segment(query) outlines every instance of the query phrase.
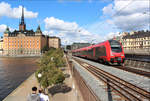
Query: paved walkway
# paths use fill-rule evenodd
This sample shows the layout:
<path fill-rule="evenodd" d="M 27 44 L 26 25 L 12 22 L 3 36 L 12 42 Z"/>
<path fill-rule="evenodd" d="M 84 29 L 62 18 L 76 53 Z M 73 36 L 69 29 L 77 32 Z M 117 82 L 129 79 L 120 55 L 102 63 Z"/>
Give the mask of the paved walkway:
<path fill-rule="evenodd" d="M 54 97 L 50 96 L 50 101 L 83 101 L 83 99 L 79 90 L 75 82 L 75 81 L 71 75 L 71 73 L 69 67 L 66 67 L 66 70 L 63 72 L 69 74 L 70 76 L 70 77 L 65 79 L 65 84 L 69 87 L 71 87 L 71 91 L 70 91 L 66 93 L 58 93 L 53 96 Z"/>
<path fill-rule="evenodd" d="M 25 81 L 16 89 L 3 100 L 4 101 L 27 101 L 27 97 L 30 92 L 31 94 L 31 90 L 33 86 L 39 87 L 39 85 L 36 78 L 34 74 L 33 74 Z"/>
<path fill-rule="evenodd" d="M 50 96 L 50 101 L 83 101 L 83 100 L 76 84 L 75 81 L 71 75 L 71 73 L 69 67 L 66 67 L 64 73 L 66 73 L 70 75 L 70 77 L 66 78 L 65 81 L 64 81 L 68 88 L 70 88 L 70 91 L 64 93 L 64 92 L 55 93 L 53 96 L 49 94 Z M 2 101 L 27 101 L 27 97 L 30 92 L 31 94 L 31 90 L 33 86 L 37 86 L 39 90 L 39 83 L 38 83 L 36 78 L 34 74 L 33 74 L 24 82 L 16 89 Z"/>

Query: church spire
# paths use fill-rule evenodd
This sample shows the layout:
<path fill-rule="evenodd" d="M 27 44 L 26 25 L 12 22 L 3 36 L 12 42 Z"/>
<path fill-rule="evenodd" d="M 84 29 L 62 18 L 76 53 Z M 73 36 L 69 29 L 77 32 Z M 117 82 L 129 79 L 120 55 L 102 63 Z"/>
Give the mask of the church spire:
<path fill-rule="evenodd" d="M 22 12 L 21 21 L 21 25 L 25 24 L 24 23 L 24 7 L 22 7 Z"/>
<path fill-rule="evenodd" d="M 24 21 L 24 7 L 22 5 L 22 11 L 21 22 L 19 26 L 19 30 L 21 31 L 25 31 L 26 29 L 26 25 Z"/>

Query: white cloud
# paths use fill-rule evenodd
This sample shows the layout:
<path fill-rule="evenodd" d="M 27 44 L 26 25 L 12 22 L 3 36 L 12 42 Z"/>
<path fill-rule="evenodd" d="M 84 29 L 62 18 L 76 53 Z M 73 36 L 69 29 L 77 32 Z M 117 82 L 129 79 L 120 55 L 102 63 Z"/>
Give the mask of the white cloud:
<path fill-rule="evenodd" d="M 53 17 L 48 18 L 48 17 L 44 20 L 46 29 L 60 30 L 68 31 L 72 30 L 70 31 L 75 30 L 79 27 L 78 26 L 75 22 L 64 22 L 63 20 L 57 19 Z"/>
<path fill-rule="evenodd" d="M 119 32 L 111 32 L 104 38 L 108 40 L 109 39 L 115 38 L 115 37 L 119 36 Z"/>
<path fill-rule="evenodd" d="M 103 8 L 103 14 L 105 15 L 109 14 L 110 15 L 111 14 L 112 16 L 113 12 L 113 6 L 114 5 L 110 4 L 109 5 Z"/>
<path fill-rule="evenodd" d="M 6 29 L 7 26 L 3 24 L 1 24 L 0 27 L 0 33 L 3 33 Z"/>
<path fill-rule="evenodd" d="M 132 0 L 123 0 L 125 1 L 120 0 L 116 0 L 111 4 L 110 4 L 107 6 L 103 8 L 103 14 L 106 15 L 110 15 L 108 16 L 112 18 L 107 21 L 111 22 L 111 24 L 115 24 L 118 28 L 124 31 L 139 30 L 147 28 L 149 28 L 148 23 L 149 25 L 149 13 L 150 15 L 149 6 L 149 0 L 140 1 Z"/>
<path fill-rule="evenodd" d="M 1 2 L 0 5 L 0 18 L 2 16 L 6 16 L 12 18 L 20 18 L 22 13 L 22 6 L 20 6 L 17 8 L 11 8 L 11 5 L 7 3 L 3 2 Z M 24 14 L 25 18 L 35 18 L 39 15 L 38 14 L 37 12 L 28 11 L 25 7 L 24 10 Z"/>
<path fill-rule="evenodd" d="M 48 31 L 46 30 L 42 32 L 44 33 L 42 34 L 52 36 L 54 33 L 54 31 L 50 30 L 52 31 Z"/>
<path fill-rule="evenodd" d="M 3 34 L 7 27 L 7 25 L 3 24 L 1 24 L 0 27 L 0 33 L 2 33 Z M 14 28 L 9 27 L 9 29 L 11 32 L 15 30 Z"/>
<path fill-rule="evenodd" d="M 84 28 L 79 26 L 76 22 L 69 22 L 59 19 L 53 17 L 49 17 L 48 19 L 48 17 L 44 19 L 46 31 L 44 31 L 44 33 L 52 36 L 57 36 L 61 38 L 62 39 L 62 43 L 65 44 L 72 44 L 74 42 L 91 42 L 93 40 L 94 40 L 93 42 L 97 42 L 100 38 L 100 36 L 96 34 L 94 34 L 90 32 Z"/>

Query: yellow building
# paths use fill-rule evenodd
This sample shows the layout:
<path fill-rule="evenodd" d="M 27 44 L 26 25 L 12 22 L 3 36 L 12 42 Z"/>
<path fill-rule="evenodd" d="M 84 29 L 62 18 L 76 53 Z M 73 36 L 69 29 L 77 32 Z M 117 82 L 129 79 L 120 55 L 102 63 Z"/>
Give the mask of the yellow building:
<path fill-rule="evenodd" d="M 8 26 L 6 29 L 4 33 L 3 44 L 4 55 L 12 55 L 10 56 L 17 55 L 40 55 L 42 53 L 42 49 L 47 45 L 47 37 L 41 33 L 43 32 L 41 30 L 39 25 L 37 29 L 35 32 L 32 30 L 28 30 L 26 29 L 26 25 L 24 21 L 24 11 L 22 8 L 22 14 L 21 21 L 19 25 L 19 30 L 16 30 L 12 32 L 10 32 Z"/>
<path fill-rule="evenodd" d="M 150 31 L 146 30 L 148 31 L 144 31 L 132 32 L 129 33 L 124 35 L 123 33 L 122 36 L 120 40 L 121 41 L 124 48 L 125 49 L 150 49 Z"/>
<path fill-rule="evenodd" d="M 59 37 L 49 37 L 48 39 L 48 43 L 49 47 L 58 48 L 60 48 L 60 44 L 61 46 L 60 42 L 61 44 L 60 39 Z"/>

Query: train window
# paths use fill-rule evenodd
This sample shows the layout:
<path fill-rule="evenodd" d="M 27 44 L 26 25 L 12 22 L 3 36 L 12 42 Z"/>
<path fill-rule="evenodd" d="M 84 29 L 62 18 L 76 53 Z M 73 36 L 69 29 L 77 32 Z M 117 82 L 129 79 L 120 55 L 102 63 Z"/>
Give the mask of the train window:
<path fill-rule="evenodd" d="M 122 52 L 122 48 L 119 42 L 115 40 L 109 40 L 110 45 L 112 52 Z"/>
<path fill-rule="evenodd" d="M 91 50 L 88 50 L 88 54 L 92 56 L 93 56 L 93 49 L 89 49 Z"/>
<path fill-rule="evenodd" d="M 111 47 L 112 52 L 122 52 L 122 48 L 120 47 Z"/>
<path fill-rule="evenodd" d="M 99 56 L 106 56 L 106 50 L 105 46 L 99 46 L 101 47 L 96 47 L 95 50 L 95 55 L 98 59 Z"/>

